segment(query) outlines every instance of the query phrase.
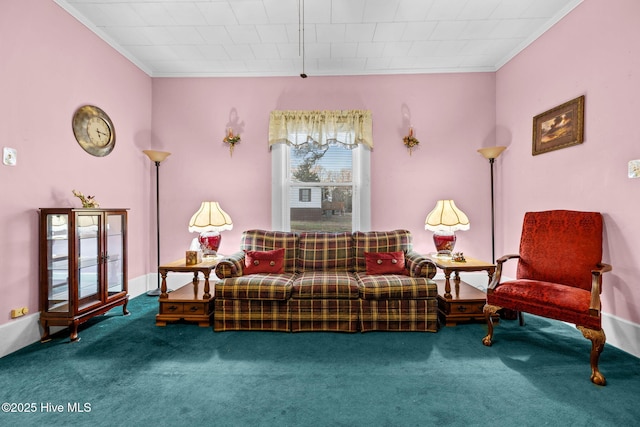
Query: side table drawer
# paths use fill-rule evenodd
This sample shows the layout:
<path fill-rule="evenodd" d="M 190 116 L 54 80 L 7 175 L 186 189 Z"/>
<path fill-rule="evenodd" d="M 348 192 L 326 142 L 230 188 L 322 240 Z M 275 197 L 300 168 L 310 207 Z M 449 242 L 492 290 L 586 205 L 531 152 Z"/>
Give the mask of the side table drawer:
<path fill-rule="evenodd" d="M 184 309 L 184 305 L 183 303 L 171 302 L 161 302 L 160 305 L 160 313 L 163 314 L 182 314 Z"/>
<path fill-rule="evenodd" d="M 183 314 L 188 314 L 201 315 L 205 314 L 205 306 L 207 303 L 202 302 L 204 303 L 184 303 L 183 306 Z"/>
<path fill-rule="evenodd" d="M 483 308 L 486 302 L 464 302 L 452 301 L 449 306 L 449 312 L 452 314 L 461 314 L 472 315 L 483 314 Z"/>
<path fill-rule="evenodd" d="M 207 327 L 211 326 L 211 317 L 213 313 L 213 307 L 214 299 L 210 298 L 204 299 L 203 281 L 200 281 L 195 285 L 191 282 L 172 292 L 165 298 L 159 298 L 159 312 L 156 316 L 156 326 L 166 326 L 167 322 L 171 322 L 183 320 L 190 322 L 197 322 L 200 327 Z"/>
<path fill-rule="evenodd" d="M 205 307 L 209 302 L 164 302 L 160 304 L 160 314 L 184 314 L 201 315 L 205 314 Z"/>

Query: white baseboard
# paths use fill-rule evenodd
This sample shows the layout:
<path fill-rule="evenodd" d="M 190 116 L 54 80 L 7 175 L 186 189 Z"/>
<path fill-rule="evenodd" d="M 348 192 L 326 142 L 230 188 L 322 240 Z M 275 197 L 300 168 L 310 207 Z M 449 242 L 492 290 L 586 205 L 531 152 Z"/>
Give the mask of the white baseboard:
<path fill-rule="evenodd" d="M 640 358 L 640 325 L 628 321 L 607 313 L 602 312 L 602 327 L 606 334 L 607 343 L 635 356 Z"/>
<path fill-rule="evenodd" d="M 39 341 L 41 336 L 41 330 L 39 322 L 39 313 L 33 313 L 17 319 L 9 323 L 0 326 L 0 357 L 3 357 L 22 348 Z M 602 325 L 607 337 L 607 344 L 611 345 L 640 358 L 640 324 L 636 324 L 603 312 Z M 157 276 L 154 272 L 128 281 L 130 299 L 144 294 L 148 291 L 157 287 Z M 460 276 L 468 283 L 482 290 L 486 290 L 488 279 L 486 273 L 464 273 Z M 172 273 L 167 276 L 167 288 L 176 289 L 183 286 L 190 281 L 192 277 L 191 273 Z M 434 279 L 444 279 L 443 275 L 439 273 Z M 63 328 L 52 328 L 52 333 Z"/>
<path fill-rule="evenodd" d="M 42 333 L 39 321 L 39 311 L 16 319 L 10 322 L 0 326 L 0 357 L 3 357 L 31 344 L 39 341 Z M 133 298 L 146 293 L 149 290 L 157 287 L 157 276 L 155 273 L 128 280 L 129 297 Z M 63 327 L 51 327 L 51 334 L 63 329 Z M 178 277 L 173 278 L 168 276 L 168 283 L 173 283 Z M 182 281 L 186 283 L 183 277 Z M 176 273 L 175 276 L 180 276 Z"/>

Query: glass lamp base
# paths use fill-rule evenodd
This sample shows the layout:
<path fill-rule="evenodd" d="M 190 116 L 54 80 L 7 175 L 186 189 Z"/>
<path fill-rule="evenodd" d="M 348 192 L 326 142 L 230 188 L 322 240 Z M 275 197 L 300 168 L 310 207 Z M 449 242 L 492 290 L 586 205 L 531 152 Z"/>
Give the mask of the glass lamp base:
<path fill-rule="evenodd" d="M 434 233 L 433 238 L 434 244 L 437 251 L 438 257 L 451 257 L 456 241 L 456 237 L 453 232 L 439 231 Z"/>
<path fill-rule="evenodd" d="M 215 257 L 219 248 L 221 241 L 221 236 L 219 232 L 204 232 L 199 235 L 198 240 L 200 244 L 202 252 L 202 257 Z"/>

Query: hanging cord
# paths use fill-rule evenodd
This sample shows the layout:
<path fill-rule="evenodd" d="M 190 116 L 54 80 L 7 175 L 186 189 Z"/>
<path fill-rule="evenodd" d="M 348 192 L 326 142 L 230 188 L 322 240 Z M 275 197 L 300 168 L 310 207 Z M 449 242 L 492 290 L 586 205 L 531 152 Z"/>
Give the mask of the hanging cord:
<path fill-rule="evenodd" d="M 300 75 L 301 78 L 306 78 L 308 77 L 305 71 L 305 49 L 304 26 L 304 0 L 298 0 L 299 27 L 299 56 L 302 56 L 302 72 Z"/>

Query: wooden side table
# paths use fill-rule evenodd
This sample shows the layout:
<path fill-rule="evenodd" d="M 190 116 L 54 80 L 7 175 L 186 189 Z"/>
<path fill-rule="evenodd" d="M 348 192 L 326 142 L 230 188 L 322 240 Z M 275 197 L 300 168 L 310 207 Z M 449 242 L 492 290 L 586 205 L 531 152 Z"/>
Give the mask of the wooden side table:
<path fill-rule="evenodd" d="M 181 259 L 159 266 L 158 270 L 162 278 L 161 287 L 161 293 L 160 298 L 167 298 L 169 294 L 167 292 L 166 277 L 168 272 L 191 272 L 194 274 L 193 283 L 195 287 L 198 283 L 199 279 L 198 280 L 199 272 L 203 274 L 205 279 L 203 299 L 211 299 L 209 278 L 211 273 L 215 268 L 218 262 L 223 257 L 216 257 L 211 259 L 203 259 L 203 261 L 197 264 L 191 265 L 187 265 L 185 259 Z"/>
<path fill-rule="evenodd" d="M 161 287 L 161 293 L 159 299 L 159 312 L 156 316 L 156 326 L 165 326 L 168 321 L 184 320 L 198 322 L 198 326 L 210 326 L 211 315 L 213 308 L 213 300 L 210 290 L 210 276 L 221 257 L 217 257 L 213 259 L 206 259 L 197 264 L 187 266 L 184 258 L 159 266 L 159 272 L 162 278 Z M 194 275 L 193 280 L 182 287 L 170 293 L 167 292 L 166 279 L 168 272 L 190 272 Z M 204 280 L 198 279 L 201 272 L 204 276 Z"/>
<path fill-rule="evenodd" d="M 459 272 L 487 271 L 488 275 L 488 283 L 490 283 L 495 272 L 496 265 L 468 257 L 465 262 L 459 262 L 446 258 L 431 257 L 431 260 L 435 263 L 437 267 L 443 270 L 445 277 L 445 281 L 436 281 L 438 284 L 438 304 L 439 316 L 446 326 L 454 326 L 459 322 L 465 321 L 484 320 L 483 308 L 486 302 L 486 294 L 478 289 L 460 280 Z M 454 284 L 453 295 L 451 285 L 451 273 L 455 274 L 453 280 Z"/>

